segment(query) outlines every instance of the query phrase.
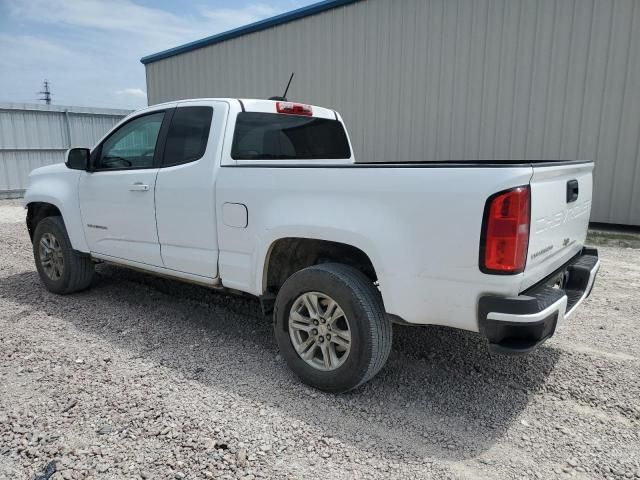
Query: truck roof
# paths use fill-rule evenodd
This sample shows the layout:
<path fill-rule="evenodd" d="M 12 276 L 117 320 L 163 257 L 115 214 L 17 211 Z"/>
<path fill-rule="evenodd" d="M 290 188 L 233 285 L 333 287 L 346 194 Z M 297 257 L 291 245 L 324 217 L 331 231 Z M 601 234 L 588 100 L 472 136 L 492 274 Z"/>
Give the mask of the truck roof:
<path fill-rule="evenodd" d="M 278 112 L 278 104 L 287 104 L 300 106 L 309 108 L 311 113 L 306 114 L 311 117 L 341 120 L 339 114 L 333 110 L 323 107 L 297 102 L 260 99 L 242 98 L 200 98 L 184 99 L 157 104 L 133 112 L 132 115 L 144 111 L 157 109 L 163 107 L 168 107 L 182 105 L 187 103 L 196 102 L 200 103 L 210 101 L 221 101 L 236 105 L 244 112 L 269 113 L 287 113 L 282 111 Z"/>

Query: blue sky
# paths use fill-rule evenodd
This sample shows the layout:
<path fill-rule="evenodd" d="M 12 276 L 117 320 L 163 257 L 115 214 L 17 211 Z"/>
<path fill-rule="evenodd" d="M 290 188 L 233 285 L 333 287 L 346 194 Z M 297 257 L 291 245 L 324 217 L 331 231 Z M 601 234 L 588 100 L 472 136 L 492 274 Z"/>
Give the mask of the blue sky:
<path fill-rule="evenodd" d="M 0 101 L 36 103 L 45 77 L 50 81 L 54 104 L 119 108 L 138 108 L 146 105 L 144 66 L 139 61 L 143 56 L 224 31 L 316 2 L 317 0 L 233 0 L 172 1 L 166 0 L 0 0 Z"/>

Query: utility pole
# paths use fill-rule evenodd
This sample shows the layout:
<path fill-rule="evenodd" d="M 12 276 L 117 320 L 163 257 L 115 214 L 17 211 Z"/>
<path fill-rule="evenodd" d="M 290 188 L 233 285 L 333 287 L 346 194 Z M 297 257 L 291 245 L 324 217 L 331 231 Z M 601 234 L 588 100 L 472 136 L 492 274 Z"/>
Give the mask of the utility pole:
<path fill-rule="evenodd" d="M 43 91 L 37 92 L 41 95 L 44 95 L 38 100 L 43 101 L 48 105 L 52 104 L 51 103 L 51 94 L 48 80 L 45 79 L 44 82 L 43 87 Z"/>

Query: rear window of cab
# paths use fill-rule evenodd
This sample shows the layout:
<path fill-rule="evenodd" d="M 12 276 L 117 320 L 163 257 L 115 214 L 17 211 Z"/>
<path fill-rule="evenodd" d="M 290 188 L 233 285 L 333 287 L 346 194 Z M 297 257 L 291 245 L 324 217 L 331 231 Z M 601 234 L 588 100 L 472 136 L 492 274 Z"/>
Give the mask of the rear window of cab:
<path fill-rule="evenodd" d="M 251 112 L 241 112 L 237 117 L 232 147 L 231 157 L 235 160 L 343 159 L 351 158 L 351 153 L 348 140 L 342 123 L 336 120 L 294 115 Z"/>

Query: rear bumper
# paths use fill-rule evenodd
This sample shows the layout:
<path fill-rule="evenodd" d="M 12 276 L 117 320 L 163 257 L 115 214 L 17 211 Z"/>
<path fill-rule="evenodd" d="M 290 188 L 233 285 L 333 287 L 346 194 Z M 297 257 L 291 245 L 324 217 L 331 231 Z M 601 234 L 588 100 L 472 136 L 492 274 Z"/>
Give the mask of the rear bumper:
<path fill-rule="evenodd" d="M 497 353 L 514 354 L 522 354 L 529 353 L 554 334 L 557 324 L 571 315 L 582 301 L 590 295 L 600 266 L 597 249 L 585 248 L 568 263 L 541 282 L 515 297 L 484 296 L 479 299 L 479 331 L 488 340 L 490 350 Z"/>

